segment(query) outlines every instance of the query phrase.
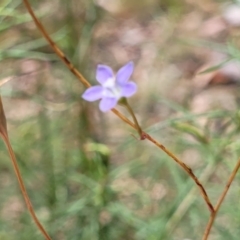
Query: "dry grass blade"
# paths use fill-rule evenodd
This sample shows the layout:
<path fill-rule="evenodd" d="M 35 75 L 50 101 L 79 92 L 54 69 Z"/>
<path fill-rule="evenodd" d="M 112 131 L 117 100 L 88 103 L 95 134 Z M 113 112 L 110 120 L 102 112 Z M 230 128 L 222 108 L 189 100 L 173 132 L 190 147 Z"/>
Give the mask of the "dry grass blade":
<path fill-rule="evenodd" d="M 8 150 L 10 158 L 12 162 L 13 166 L 19 185 L 21 191 L 25 201 L 30 214 L 33 220 L 42 234 L 47 240 L 51 240 L 50 236 L 48 234 L 44 228 L 39 221 L 36 215 L 32 205 L 23 181 L 17 162 L 14 152 L 11 145 L 8 137 L 6 120 L 2 103 L 1 95 L 0 97 L 0 134 Z"/>

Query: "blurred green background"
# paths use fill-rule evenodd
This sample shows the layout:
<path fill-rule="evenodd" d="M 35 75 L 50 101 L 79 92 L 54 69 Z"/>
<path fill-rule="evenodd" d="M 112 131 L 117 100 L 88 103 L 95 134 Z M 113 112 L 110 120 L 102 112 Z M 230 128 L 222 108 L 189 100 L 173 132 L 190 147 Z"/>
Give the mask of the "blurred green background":
<path fill-rule="evenodd" d="M 201 239 L 209 217 L 209 212 L 194 182 L 171 159 L 149 142 L 135 140 L 131 135 L 136 133 L 111 113 L 104 114 L 99 111 L 97 103 L 84 102 L 81 98 L 84 88 L 57 57 L 36 28 L 20 0 L 0 0 L 0 83 L 10 138 L 33 205 L 40 220 L 54 239 L 89 240 L 160 240 Z M 198 1 L 159 0 L 143 1 L 74 0 L 34 1 L 30 2 L 48 32 L 73 63 L 92 84 L 96 84 L 95 71 L 97 63 L 110 65 L 116 71 L 129 60 L 135 61 L 135 70 L 132 78 L 138 85 L 138 93 L 129 100 L 144 130 L 161 142 L 189 165 L 204 184 L 214 205 L 239 157 L 240 147 L 239 137 L 240 131 L 239 92 L 240 70 L 240 24 L 236 13 L 240 8 L 239 1 L 220 1 L 208 0 Z M 43 239 L 33 223 L 25 207 L 4 143 L 0 140 L 0 240 L 31 239 Z M 219 213 L 209 238 L 214 240 L 239 239 L 240 231 L 240 177 L 238 174 Z"/>

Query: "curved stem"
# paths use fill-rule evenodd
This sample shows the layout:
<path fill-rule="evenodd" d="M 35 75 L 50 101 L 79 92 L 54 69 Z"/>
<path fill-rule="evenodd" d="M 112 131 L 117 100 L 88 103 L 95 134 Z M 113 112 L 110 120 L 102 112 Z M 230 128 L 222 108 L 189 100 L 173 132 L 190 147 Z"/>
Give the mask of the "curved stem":
<path fill-rule="evenodd" d="M 20 189 L 28 209 L 31 216 L 33 220 L 37 226 L 40 231 L 47 240 L 51 240 L 50 236 L 48 234 L 44 228 L 39 221 L 36 215 L 32 205 L 25 186 L 19 169 L 15 155 L 10 142 L 9 139 L 7 131 L 7 125 L 4 110 L 3 108 L 1 96 L 0 97 L 0 135 L 2 138 L 8 150 L 9 155 L 19 184 Z"/>
<path fill-rule="evenodd" d="M 146 139 L 147 139 L 153 143 L 158 147 L 161 149 L 178 164 L 183 168 L 194 181 L 198 187 L 200 191 L 202 196 L 206 203 L 211 213 L 215 210 L 214 209 L 211 202 L 205 189 L 201 183 L 195 175 L 190 167 L 189 167 L 179 159 L 170 151 L 163 145 L 154 139 L 148 134 L 144 132 L 142 133 L 144 134 Z"/>
<path fill-rule="evenodd" d="M 28 209 L 31 216 L 38 228 L 41 232 L 45 238 L 45 239 L 50 240 L 52 239 L 50 237 L 44 228 L 39 221 L 36 215 L 32 205 L 29 197 L 20 172 L 15 155 L 10 143 L 8 136 L 5 131 L 1 131 L 0 134 L 4 141 L 7 147 L 13 166 L 21 191 Z"/>
<path fill-rule="evenodd" d="M 207 240 L 211 229 L 217 214 L 223 201 L 237 173 L 240 167 L 240 159 L 239 159 L 234 169 L 231 174 L 225 187 L 220 197 L 219 198 L 217 203 L 214 209 L 214 211 L 211 215 L 207 225 L 202 240 Z"/>
<path fill-rule="evenodd" d="M 121 104 L 125 106 L 132 117 L 135 125 L 137 128 L 138 134 L 139 132 L 140 140 L 144 140 L 145 138 L 145 134 L 143 137 L 142 132 L 143 132 L 138 122 L 133 110 L 132 109 L 128 102 L 126 98 L 123 98 L 122 102 L 123 103 Z"/>
<path fill-rule="evenodd" d="M 65 55 L 58 47 L 51 38 L 45 30 L 43 26 L 37 18 L 34 13 L 28 1 L 29 0 L 23 0 L 24 3 L 29 13 L 34 21 L 36 25 L 43 35 L 55 52 L 59 57 L 66 65 L 73 74 L 82 82 L 84 86 L 88 87 L 92 86 L 91 85 L 83 76 L 72 64 Z"/>
<path fill-rule="evenodd" d="M 166 231 L 166 232 L 164 235 L 165 238 L 168 239 L 170 238 L 170 234 L 172 233 L 183 217 L 187 212 L 196 199 L 197 199 L 198 195 L 196 193 L 196 189 L 194 185 L 188 192 L 184 197 L 183 201 L 179 204 L 173 214 L 169 217 L 165 227 Z M 213 163 L 208 163 L 207 167 L 204 169 L 199 178 L 202 182 L 206 182 L 212 174 L 213 170 L 214 172 L 215 166 L 211 164 Z"/>
<path fill-rule="evenodd" d="M 57 46 L 50 37 L 43 26 L 37 18 L 34 13 L 28 1 L 29 0 L 23 0 L 24 3 L 30 15 L 32 16 L 33 20 L 38 28 L 54 51 L 65 64 L 69 69 L 77 78 L 83 85 L 87 87 L 87 88 L 91 86 L 91 85 L 84 77 L 73 65 L 64 54 Z M 170 151 L 164 146 L 151 137 L 150 135 L 144 132 L 141 132 L 141 138 L 144 139 L 146 138 L 162 150 L 183 168 L 194 181 L 198 187 L 211 213 L 212 211 L 213 213 L 213 207 L 207 194 L 203 186 L 190 168 L 180 160 Z M 110 110 L 116 115 L 123 121 L 132 127 L 137 130 L 139 130 L 138 125 L 134 124 L 127 118 L 117 110 L 115 109 Z"/>

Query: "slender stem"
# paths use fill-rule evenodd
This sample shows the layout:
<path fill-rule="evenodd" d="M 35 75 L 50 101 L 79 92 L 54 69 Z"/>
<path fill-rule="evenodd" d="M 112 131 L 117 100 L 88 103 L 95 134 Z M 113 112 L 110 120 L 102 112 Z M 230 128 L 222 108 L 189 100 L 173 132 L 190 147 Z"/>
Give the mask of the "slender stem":
<path fill-rule="evenodd" d="M 197 193 L 196 195 L 196 190 L 197 190 L 194 185 L 191 189 L 189 189 L 183 200 L 177 207 L 177 208 L 168 220 L 165 227 L 166 233 L 165 231 L 164 237 L 167 239 L 169 239 L 171 234 L 179 223 L 190 207 L 198 197 Z M 215 166 L 211 163 L 209 163 L 205 169 L 204 169 L 199 178 L 203 183 L 207 181 L 208 179 L 212 174 L 215 168 Z"/>
<path fill-rule="evenodd" d="M 229 178 L 225 187 L 221 195 L 218 200 L 213 212 L 212 213 L 209 220 L 204 233 L 202 240 L 207 240 L 211 229 L 217 214 L 223 201 L 237 173 L 240 167 L 240 159 L 239 159 Z"/>
<path fill-rule="evenodd" d="M 133 111 L 126 98 L 125 97 L 123 103 L 124 105 L 127 109 L 131 115 L 133 119 L 134 123 L 137 128 L 137 130 L 139 134 L 141 140 L 143 140 L 142 137 L 143 139 L 142 134 L 142 130 Z"/>
<path fill-rule="evenodd" d="M 38 228 L 41 232 L 45 238 L 45 239 L 50 240 L 52 239 L 50 237 L 44 228 L 41 224 L 36 215 L 32 205 L 29 197 L 20 172 L 15 155 L 10 143 L 8 136 L 6 132 L 7 131 L 1 131 L 0 134 L 4 141 L 7 147 L 13 166 L 21 191 L 28 209 L 31 216 Z"/>
<path fill-rule="evenodd" d="M 91 85 L 83 76 L 72 64 L 65 55 L 58 47 L 51 38 L 45 30 L 43 26 L 37 18 L 34 13 L 28 1 L 29 0 L 23 0 L 24 3 L 28 11 L 36 25 L 43 35 L 55 52 L 59 57 L 66 65 L 70 70 L 86 87 L 90 87 Z"/>
<path fill-rule="evenodd" d="M 57 46 L 50 37 L 43 26 L 37 18 L 34 13 L 28 1 L 29 0 L 23 0 L 24 3 L 29 13 L 32 17 L 36 25 L 54 51 L 70 70 L 84 86 L 88 87 L 92 86 L 91 85 L 83 76 L 72 64 L 67 58 L 64 54 Z M 213 207 L 206 192 L 204 188 L 198 179 L 194 174 L 190 168 L 180 160 L 170 151 L 165 147 L 154 139 L 148 134 L 142 131 L 141 135 L 142 139 L 147 139 L 161 149 L 177 163 L 183 168 L 194 181 L 199 188 L 202 195 L 211 213 L 213 211 Z M 115 108 L 111 110 L 115 115 L 116 115 L 123 121 L 132 127 L 137 130 L 139 129 L 137 125 L 133 123 L 127 118 L 117 110 Z"/>
<path fill-rule="evenodd" d="M 211 213 L 215 210 L 214 209 L 211 202 L 205 189 L 201 183 L 195 175 L 190 167 L 189 167 L 179 159 L 170 151 L 163 145 L 154 139 L 148 134 L 144 132 L 142 133 L 144 134 L 146 139 L 147 139 L 153 143 L 158 147 L 161 149 L 177 163 L 183 168 L 194 181 L 198 187 L 200 191 L 202 196 L 206 203 Z"/>

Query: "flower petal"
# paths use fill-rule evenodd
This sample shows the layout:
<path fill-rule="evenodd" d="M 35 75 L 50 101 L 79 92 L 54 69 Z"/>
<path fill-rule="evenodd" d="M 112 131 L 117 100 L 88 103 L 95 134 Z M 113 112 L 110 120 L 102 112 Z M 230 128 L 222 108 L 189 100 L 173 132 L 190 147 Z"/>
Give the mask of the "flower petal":
<path fill-rule="evenodd" d="M 97 81 L 102 84 L 104 84 L 108 79 L 113 78 L 114 78 L 114 75 L 112 69 L 108 66 L 104 65 L 100 65 L 100 63 L 97 67 L 96 76 Z"/>
<path fill-rule="evenodd" d="M 115 98 L 103 98 L 100 102 L 99 107 L 102 112 L 106 112 L 110 110 L 115 107 L 117 103 L 117 99 Z"/>
<path fill-rule="evenodd" d="M 121 87 L 121 93 L 123 97 L 129 97 L 136 93 L 137 89 L 137 85 L 133 82 L 128 82 L 130 83 L 127 83 L 122 86 Z"/>
<path fill-rule="evenodd" d="M 103 96 L 104 88 L 101 86 L 94 86 L 89 88 L 83 93 L 82 97 L 84 100 L 92 102 L 93 101 L 95 101 L 101 99 Z"/>
<path fill-rule="evenodd" d="M 123 84 L 127 82 L 132 74 L 134 69 L 134 65 L 133 62 L 129 62 L 120 69 L 119 70 L 117 73 L 116 78 L 117 83 L 119 84 Z"/>

